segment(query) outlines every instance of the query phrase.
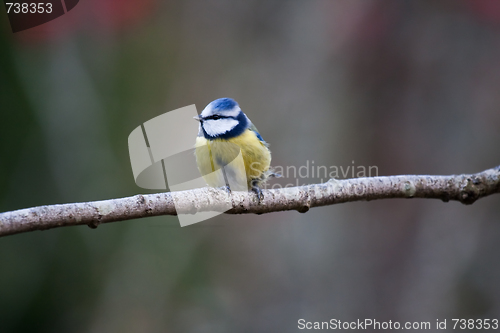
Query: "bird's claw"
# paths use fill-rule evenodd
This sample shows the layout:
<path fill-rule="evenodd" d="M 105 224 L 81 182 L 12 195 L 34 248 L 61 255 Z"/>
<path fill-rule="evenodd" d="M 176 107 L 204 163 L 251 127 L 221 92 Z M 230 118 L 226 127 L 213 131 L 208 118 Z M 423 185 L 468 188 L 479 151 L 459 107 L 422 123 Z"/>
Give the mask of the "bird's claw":
<path fill-rule="evenodd" d="M 230 194 L 232 193 L 229 185 L 227 185 L 220 188 L 224 190 L 225 190 L 228 195 L 232 195 Z"/>
<path fill-rule="evenodd" d="M 264 196 L 262 192 L 261 188 L 255 185 L 253 186 L 252 186 L 251 190 L 257 195 L 258 201 L 260 203 L 262 199 L 263 201 Z"/>

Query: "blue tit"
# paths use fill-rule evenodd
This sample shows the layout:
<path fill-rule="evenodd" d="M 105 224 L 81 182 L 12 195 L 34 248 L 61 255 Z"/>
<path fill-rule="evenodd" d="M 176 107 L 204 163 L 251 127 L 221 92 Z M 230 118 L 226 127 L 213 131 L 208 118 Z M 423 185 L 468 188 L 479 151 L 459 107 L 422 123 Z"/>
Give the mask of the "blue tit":
<path fill-rule="evenodd" d="M 213 187 L 218 187 L 226 185 L 227 190 L 231 190 L 230 184 L 244 184 L 245 189 L 254 191 L 258 195 L 259 202 L 262 197 L 262 193 L 259 186 L 267 177 L 275 175 L 270 170 L 271 154 L 269 147 L 250 120 L 242 111 L 237 102 L 230 98 L 220 98 L 209 103 L 198 117 L 194 118 L 200 122 L 198 135 L 196 139 L 195 150 L 197 165 L 200 172 L 207 184 Z M 236 164 L 232 163 L 241 151 L 243 163 Z M 214 172 L 219 170 L 223 172 Z"/>

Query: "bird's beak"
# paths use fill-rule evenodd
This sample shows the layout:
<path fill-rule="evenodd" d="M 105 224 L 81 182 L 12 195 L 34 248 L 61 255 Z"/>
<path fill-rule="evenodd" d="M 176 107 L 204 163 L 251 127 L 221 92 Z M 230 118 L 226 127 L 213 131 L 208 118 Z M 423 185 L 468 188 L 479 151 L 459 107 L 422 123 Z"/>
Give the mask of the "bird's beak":
<path fill-rule="evenodd" d="M 196 115 L 198 116 L 193 117 L 194 119 L 201 122 L 202 119 L 200 115 Z"/>

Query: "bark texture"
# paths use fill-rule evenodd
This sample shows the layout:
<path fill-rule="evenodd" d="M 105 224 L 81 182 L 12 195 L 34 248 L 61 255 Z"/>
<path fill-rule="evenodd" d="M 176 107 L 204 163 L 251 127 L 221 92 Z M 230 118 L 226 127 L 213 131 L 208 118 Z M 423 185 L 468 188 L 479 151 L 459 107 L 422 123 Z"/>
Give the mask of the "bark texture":
<path fill-rule="evenodd" d="M 193 214 L 199 212 L 220 211 L 229 204 L 232 208 L 225 213 L 234 214 L 254 213 L 259 214 L 281 211 L 295 210 L 305 214 L 310 208 L 347 202 L 393 198 L 419 198 L 440 199 L 445 202 L 455 200 L 465 204 L 471 204 L 481 198 L 494 193 L 500 193 L 500 166 L 474 174 L 469 174 L 442 176 L 416 175 L 407 175 L 339 180 L 332 179 L 326 183 L 278 189 L 263 190 L 264 198 L 259 202 L 255 194 L 250 192 L 232 192 L 228 194 L 226 190 L 206 187 L 187 191 L 169 192 L 90 202 L 52 205 L 35 207 L 0 213 L 0 236 L 8 235 L 37 230 L 42 230 L 64 226 L 87 225 L 95 229 L 99 224 L 160 215 Z"/>

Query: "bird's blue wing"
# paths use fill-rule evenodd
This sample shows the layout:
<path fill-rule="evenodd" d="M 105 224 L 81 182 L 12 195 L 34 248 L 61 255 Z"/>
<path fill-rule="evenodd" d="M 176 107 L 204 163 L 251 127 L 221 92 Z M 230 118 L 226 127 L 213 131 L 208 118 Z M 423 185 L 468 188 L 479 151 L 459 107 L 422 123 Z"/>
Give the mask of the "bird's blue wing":
<path fill-rule="evenodd" d="M 258 130 L 253 123 L 250 123 L 250 126 L 247 128 L 252 131 L 253 131 L 259 140 L 267 147 L 269 146 L 268 144 L 262 137 L 258 131 Z"/>

